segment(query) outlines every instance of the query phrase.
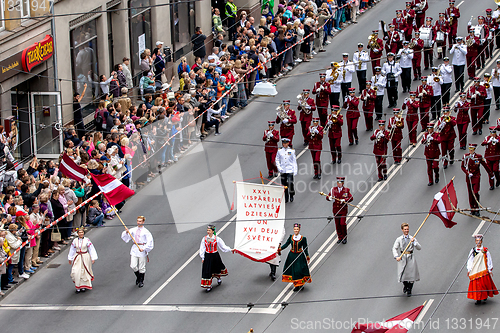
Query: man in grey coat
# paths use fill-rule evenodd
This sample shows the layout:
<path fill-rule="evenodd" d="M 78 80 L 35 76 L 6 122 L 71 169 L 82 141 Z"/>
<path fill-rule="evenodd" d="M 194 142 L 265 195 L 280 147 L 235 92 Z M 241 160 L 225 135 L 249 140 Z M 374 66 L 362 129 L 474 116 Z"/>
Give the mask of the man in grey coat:
<path fill-rule="evenodd" d="M 419 275 L 418 266 L 413 254 L 414 250 L 420 250 L 421 246 L 416 239 L 416 238 L 409 235 L 409 227 L 408 223 L 404 223 L 400 226 L 404 234 L 397 238 L 393 246 L 393 256 L 398 262 L 398 281 L 403 283 L 404 286 L 403 291 L 409 297 L 411 297 L 412 288 L 415 281 L 419 281 Z"/>

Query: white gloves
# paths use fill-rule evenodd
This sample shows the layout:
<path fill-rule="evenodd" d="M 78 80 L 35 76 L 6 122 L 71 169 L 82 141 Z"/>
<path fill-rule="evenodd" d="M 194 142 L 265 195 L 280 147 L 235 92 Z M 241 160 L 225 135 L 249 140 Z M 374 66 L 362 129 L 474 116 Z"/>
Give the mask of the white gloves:
<path fill-rule="evenodd" d="M 373 49 L 374 52 L 377 53 L 380 51 L 377 49 Z"/>
<path fill-rule="evenodd" d="M 284 119 L 283 122 L 285 124 L 286 124 L 290 121 L 288 119 Z"/>
<path fill-rule="evenodd" d="M 330 120 L 328 120 L 327 125 L 330 125 L 334 123 Z"/>
<path fill-rule="evenodd" d="M 471 178 L 473 175 L 474 174 L 470 173 L 467 175 Z"/>

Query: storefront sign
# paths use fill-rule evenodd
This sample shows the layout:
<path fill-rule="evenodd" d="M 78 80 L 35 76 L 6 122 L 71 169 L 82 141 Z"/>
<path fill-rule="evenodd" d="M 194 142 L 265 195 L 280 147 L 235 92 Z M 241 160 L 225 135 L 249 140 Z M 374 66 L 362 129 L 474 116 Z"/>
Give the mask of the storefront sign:
<path fill-rule="evenodd" d="M 44 39 L 37 43 L 36 43 L 22 51 L 22 66 L 24 71 L 30 72 L 32 68 L 46 61 L 51 58 L 54 52 L 54 45 L 52 36 L 47 35 Z"/>
<path fill-rule="evenodd" d="M 2 82 L 16 75 L 21 71 L 23 70 L 21 65 L 22 61 L 21 53 L 18 53 L 4 60 L 0 61 L 0 82 Z"/>

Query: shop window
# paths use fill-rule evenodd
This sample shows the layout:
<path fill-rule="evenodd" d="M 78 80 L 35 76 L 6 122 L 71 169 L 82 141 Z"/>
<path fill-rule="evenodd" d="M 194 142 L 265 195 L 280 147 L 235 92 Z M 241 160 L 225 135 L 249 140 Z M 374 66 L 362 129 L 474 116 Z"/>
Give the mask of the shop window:
<path fill-rule="evenodd" d="M 4 1 L 2 0 L 0 0 L 0 31 L 4 30 L 5 28 L 5 24 L 4 17 L 5 19 L 4 8 Z"/>
<path fill-rule="evenodd" d="M 190 44 L 191 37 L 194 33 L 195 25 L 195 2 L 186 2 L 183 0 L 171 0 L 172 5 L 170 11 L 171 19 L 171 23 L 172 39 L 174 47 L 174 51 L 178 51 Z"/>
<path fill-rule="evenodd" d="M 140 56 L 146 48 L 152 51 L 152 38 L 151 17 L 150 0 L 129 0 L 129 13 L 130 17 L 129 21 L 130 37 L 130 42 L 132 53 L 132 63 L 133 75 L 136 79 L 137 84 L 140 77 L 140 63 L 141 61 Z"/>

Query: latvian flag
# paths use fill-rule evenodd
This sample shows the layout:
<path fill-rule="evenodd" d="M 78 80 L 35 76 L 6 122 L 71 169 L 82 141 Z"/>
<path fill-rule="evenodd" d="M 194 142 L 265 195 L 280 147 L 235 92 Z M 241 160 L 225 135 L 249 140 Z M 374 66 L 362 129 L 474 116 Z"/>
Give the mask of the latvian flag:
<path fill-rule="evenodd" d="M 114 206 L 135 194 L 135 192 L 123 184 L 113 176 L 108 174 L 97 175 L 91 174 L 93 179 L 108 201 L 110 205 Z"/>
<path fill-rule="evenodd" d="M 454 218 L 456 208 L 458 203 L 456 193 L 452 179 L 441 191 L 434 196 L 434 199 L 429 213 L 433 214 L 439 217 L 447 228 L 453 227 L 456 223 L 452 221 L 453 216 Z"/>
<path fill-rule="evenodd" d="M 392 318 L 384 322 L 379 322 L 363 324 L 356 323 L 356 324 L 351 333 L 405 333 L 412 328 L 414 322 L 420 313 L 424 305 L 421 306 Z"/>
<path fill-rule="evenodd" d="M 87 173 L 87 169 L 78 166 L 64 151 L 62 159 L 59 165 L 59 169 L 63 175 L 64 175 L 70 178 L 78 181 L 82 181 L 84 177 Z"/>

